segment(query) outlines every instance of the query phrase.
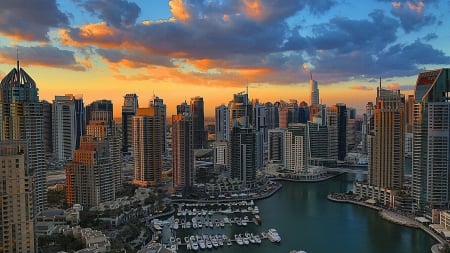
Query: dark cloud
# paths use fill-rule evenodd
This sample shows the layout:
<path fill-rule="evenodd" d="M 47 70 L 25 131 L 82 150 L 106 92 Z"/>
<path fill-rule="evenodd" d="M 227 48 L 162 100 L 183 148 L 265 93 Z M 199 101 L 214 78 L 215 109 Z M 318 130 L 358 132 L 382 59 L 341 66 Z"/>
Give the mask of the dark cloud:
<path fill-rule="evenodd" d="M 74 56 L 74 52 L 57 48 L 52 46 L 44 46 L 40 47 L 18 47 L 21 65 L 26 66 L 34 65 L 50 67 L 57 68 L 62 68 L 74 70 L 78 71 L 82 71 L 86 70 L 86 66 L 84 66 L 80 63 L 77 62 Z M 16 52 L 17 48 L 13 47 L 0 47 L 0 60 L 4 62 L 8 62 L 14 64 L 16 61 Z"/>
<path fill-rule="evenodd" d="M 141 10 L 137 4 L 129 2 L 125 0 L 88 0 L 86 1 L 76 0 L 79 6 L 83 7 L 87 11 L 92 14 L 104 21 L 109 25 L 116 27 L 128 27 L 135 24 L 136 20 L 139 15 Z"/>
<path fill-rule="evenodd" d="M 433 34 L 428 34 L 422 41 L 418 40 L 408 44 L 398 44 L 397 40 L 402 20 L 387 14 L 380 10 L 375 10 L 364 19 L 355 19 L 339 16 L 312 27 L 312 34 L 305 35 L 304 26 L 296 26 L 288 25 L 286 19 L 299 12 L 316 9 L 317 13 L 326 11 L 334 6 L 335 1 L 277 1 L 261 0 L 259 7 L 244 5 L 245 1 L 232 0 L 220 1 L 185 0 L 186 1 L 171 1 L 175 20 L 160 22 L 145 22 L 133 25 L 134 19 L 128 23 L 129 27 L 109 26 L 99 23 L 66 30 L 62 40 L 65 45 L 79 47 L 97 47 L 96 52 L 108 63 L 114 66 L 121 65 L 131 68 L 151 67 L 155 66 L 193 75 L 199 79 L 204 78 L 208 80 L 223 78 L 237 79 L 238 73 L 246 73 L 251 81 L 257 83 L 298 83 L 303 81 L 302 64 L 306 62 L 312 65 L 315 78 L 324 83 L 333 83 L 341 81 L 376 78 L 382 74 L 383 78 L 415 75 L 423 65 L 449 64 L 449 57 L 425 42 L 433 38 Z M 123 78 L 127 79 L 144 79 L 151 77 L 146 74 Z"/>
<path fill-rule="evenodd" d="M 112 63 L 118 63 L 124 60 L 128 61 L 136 67 L 144 67 L 148 65 L 154 65 L 170 67 L 174 66 L 170 58 L 164 56 L 156 55 L 148 55 L 144 54 L 140 51 L 136 50 L 129 50 L 125 49 L 121 50 L 103 49 L 96 49 L 97 53 L 108 61 Z"/>
<path fill-rule="evenodd" d="M 436 33 L 429 33 L 423 37 L 423 40 L 428 41 L 430 41 L 439 37 L 437 35 Z"/>
<path fill-rule="evenodd" d="M 425 6 L 422 1 L 409 1 L 405 3 L 399 2 L 395 6 L 393 3 L 393 8 L 391 12 L 394 16 L 399 18 L 401 24 L 403 29 L 408 33 L 414 31 L 420 30 L 422 27 L 434 24 L 436 21 L 436 17 L 431 14 L 425 16 L 424 10 Z"/>
<path fill-rule="evenodd" d="M 66 27 L 69 23 L 67 15 L 60 11 L 55 0 L 41 0 L 37 1 L 21 0 L 2 0 L 0 3 L 0 34 L 20 40 L 31 41 L 49 41 L 48 32 L 51 27 Z"/>

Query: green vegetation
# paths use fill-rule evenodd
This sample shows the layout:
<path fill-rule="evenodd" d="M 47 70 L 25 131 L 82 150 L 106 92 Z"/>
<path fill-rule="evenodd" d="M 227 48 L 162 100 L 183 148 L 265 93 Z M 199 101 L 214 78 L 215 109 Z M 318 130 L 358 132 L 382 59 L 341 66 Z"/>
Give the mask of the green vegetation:
<path fill-rule="evenodd" d="M 84 247 L 81 241 L 71 235 L 55 234 L 56 235 L 45 236 L 41 236 L 38 238 L 39 252 L 46 253 L 51 253 L 60 251 L 73 252 L 77 251 L 83 248 L 85 248 Z"/>

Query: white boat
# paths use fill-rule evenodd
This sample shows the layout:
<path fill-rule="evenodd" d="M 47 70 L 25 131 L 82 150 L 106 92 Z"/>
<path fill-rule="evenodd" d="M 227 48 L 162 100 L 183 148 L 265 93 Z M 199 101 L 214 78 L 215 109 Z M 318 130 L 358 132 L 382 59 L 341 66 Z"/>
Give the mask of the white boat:
<path fill-rule="evenodd" d="M 196 238 L 194 236 L 190 236 L 190 239 L 189 237 L 191 248 L 195 251 L 197 251 L 199 248 L 198 242 Z"/>
<path fill-rule="evenodd" d="M 272 228 L 267 232 L 267 238 L 272 242 L 280 242 L 281 240 L 281 238 L 276 229 Z"/>
<path fill-rule="evenodd" d="M 238 244 L 239 245 L 243 245 L 243 241 L 241 236 L 236 234 L 235 235 L 235 239 Z"/>

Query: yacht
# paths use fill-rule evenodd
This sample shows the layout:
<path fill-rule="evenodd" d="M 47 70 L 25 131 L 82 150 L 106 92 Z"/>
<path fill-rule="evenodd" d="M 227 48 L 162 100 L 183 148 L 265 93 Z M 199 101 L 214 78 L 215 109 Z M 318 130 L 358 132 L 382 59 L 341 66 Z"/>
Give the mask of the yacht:
<path fill-rule="evenodd" d="M 199 247 L 197 239 L 193 236 L 190 236 L 190 237 L 189 241 L 190 239 L 191 248 L 195 251 L 196 251 L 200 248 Z"/>
<path fill-rule="evenodd" d="M 243 245 L 243 241 L 241 236 L 236 234 L 235 235 L 235 239 L 238 244 L 239 245 Z"/>
<path fill-rule="evenodd" d="M 267 232 L 267 238 L 272 242 L 280 242 L 281 240 L 281 238 L 276 229 L 272 228 Z"/>

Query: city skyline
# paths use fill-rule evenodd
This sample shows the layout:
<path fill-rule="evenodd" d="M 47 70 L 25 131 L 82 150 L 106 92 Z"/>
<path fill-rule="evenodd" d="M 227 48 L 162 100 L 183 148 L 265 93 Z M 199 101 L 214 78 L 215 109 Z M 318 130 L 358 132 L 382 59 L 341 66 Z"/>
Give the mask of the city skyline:
<path fill-rule="evenodd" d="M 420 70 L 439 68 L 450 64 L 450 47 L 446 44 L 445 25 L 450 18 L 444 14 L 450 9 L 450 4 L 437 1 L 396 1 L 374 0 L 361 2 L 321 1 L 284 1 L 280 3 L 261 0 L 195 1 L 188 0 L 156 1 L 48 0 L 30 3 L 22 0 L 0 2 L 0 28 L 0 79 L 15 65 L 18 48 L 21 64 L 34 78 L 40 89 L 40 98 L 51 102 L 56 95 L 83 94 L 86 105 L 101 98 L 113 100 L 115 117 L 119 117 L 124 95 L 135 92 L 144 106 L 155 94 L 166 101 L 168 110 L 167 116 L 173 115 L 180 100 L 201 96 L 205 102 L 205 116 L 213 117 L 215 106 L 228 103 L 233 95 L 249 87 L 250 98 L 266 102 L 294 99 L 309 102 L 309 69 L 320 87 L 320 101 L 328 105 L 343 102 L 361 112 L 367 102 L 374 100 L 379 77 L 383 78 L 383 87 L 403 90 L 405 94 L 413 93 L 415 78 Z M 356 98 L 347 94 L 358 94 Z"/>

